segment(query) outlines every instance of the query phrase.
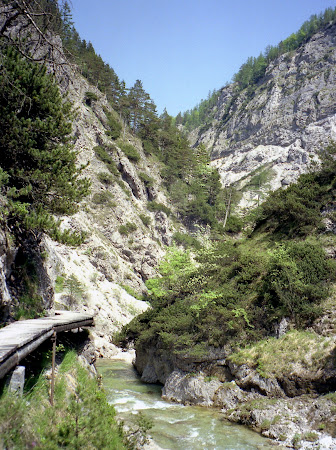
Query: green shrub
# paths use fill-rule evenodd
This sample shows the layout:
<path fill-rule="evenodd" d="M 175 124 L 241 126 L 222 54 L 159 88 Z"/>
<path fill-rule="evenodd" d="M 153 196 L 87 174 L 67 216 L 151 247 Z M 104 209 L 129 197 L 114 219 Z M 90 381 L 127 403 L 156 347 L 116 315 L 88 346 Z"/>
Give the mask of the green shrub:
<path fill-rule="evenodd" d="M 97 101 L 98 99 L 98 97 L 94 92 L 88 91 L 84 93 L 86 94 L 85 95 L 84 99 L 85 103 L 87 106 L 91 106 L 93 101 Z"/>
<path fill-rule="evenodd" d="M 155 180 L 147 174 L 143 172 L 140 172 L 139 174 L 139 178 L 144 182 L 145 186 L 149 187 L 153 186 Z"/>
<path fill-rule="evenodd" d="M 109 185 L 113 184 L 114 180 L 110 173 L 105 172 L 102 172 L 98 173 L 97 177 L 100 182 L 104 184 Z"/>
<path fill-rule="evenodd" d="M 139 218 L 140 218 L 144 225 L 148 227 L 150 225 L 151 221 L 151 220 L 150 216 L 148 216 L 144 214 L 139 214 Z"/>
<path fill-rule="evenodd" d="M 112 193 L 108 191 L 101 191 L 103 192 L 96 193 L 94 194 L 92 199 L 93 203 L 107 206 L 112 207 L 116 206 L 116 204 L 113 200 L 113 198 L 114 198 Z"/>
<path fill-rule="evenodd" d="M 127 235 L 136 231 L 137 227 L 134 223 L 128 222 L 124 225 L 119 226 L 118 230 L 120 234 L 125 235 Z"/>
<path fill-rule="evenodd" d="M 261 303 L 269 313 L 270 318 L 289 317 L 295 321 L 298 326 L 302 326 L 312 321 L 320 312 L 318 305 L 328 294 L 328 290 L 325 281 L 334 279 L 335 267 L 335 261 L 328 259 L 320 243 L 312 241 L 296 242 L 285 245 L 278 245 L 270 254 L 271 257 L 267 269 L 267 273 L 263 281 L 261 293 Z"/>
<path fill-rule="evenodd" d="M 260 426 L 261 430 L 264 431 L 269 430 L 269 429 L 271 425 L 271 424 L 270 420 L 266 419 L 264 420 L 263 420 Z"/>
<path fill-rule="evenodd" d="M 55 292 L 58 293 L 62 292 L 64 288 L 64 276 L 57 276 L 55 282 Z"/>
<path fill-rule="evenodd" d="M 59 368 L 55 384 L 54 406 L 49 405 L 49 384 L 42 374 L 32 388 L 22 399 L 6 391 L 0 398 L 0 444 L 1 448 L 23 449 L 35 447 L 48 449 L 65 448 L 79 449 L 84 448 L 108 448 L 119 449 L 130 448 L 129 443 L 115 417 L 115 410 L 107 401 L 104 391 L 100 389 L 96 378 L 90 377 L 87 371 L 78 363 L 75 352 L 67 352 Z"/>
<path fill-rule="evenodd" d="M 186 248 L 194 248 L 199 250 L 201 247 L 201 245 L 197 238 L 187 233 L 175 232 L 173 236 L 174 243 L 175 241 L 177 245 L 181 245 Z"/>
<path fill-rule="evenodd" d="M 144 152 L 148 157 L 148 155 L 152 155 L 156 153 L 156 152 L 155 148 L 151 142 L 147 140 L 143 140 L 143 146 Z"/>
<path fill-rule="evenodd" d="M 134 162 L 138 162 L 140 159 L 140 155 L 136 149 L 130 144 L 119 141 L 118 144 L 118 145 L 123 152 L 128 158 L 130 160 Z"/>
<path fill-rule="evenodd" d="M 106 109 L 104 110 L 107 118 L 107 124 L 109 128 L 105 133 L 113 139 L 117 139 L 119 138 L 121 134 L 122 126 L 118 119 L 115 118 L 113 114 Z"/>
<path fill-rule="evenodd" d="M 165 205 L 164 204 L 153 201 L 151 201 L 147 203 L 147 206 L 148 210 L 153 212 L 160 211 L 164 212 L 168 217 L 171 213 L 172 213 L 170 209 Z"/>
<path fill-rule="evenodd" d="M 104 162 L 109 171 L 116 177 L 120 175 L 120 174 L 116 166 L 116 164 L 110 154 L 114 149 L 114 147 L 113 146 L 109 146 L 107 151 L 104 147 L 100 146 L 96 146 L 94 149 L 97 158 Z"/>
<path fill-rule="evenodd" d="M 86 296 L 86 290 L 85 286 L 81 283 L 75 275 L 71 274 L 69 277 L 65 278 L 64 283 L 64 290 L 66 291 L 71 302 L 76 303 L 74 302 L 79 301 L 83 300 Z"/>
<path fill-rule="evenodd" d="M 100 146 L 97 146 L 93 149 L 98 159 L 105 163 L 109 163 L 113 161 L 113 160 L 109 152 L 104 147 Z M 111 147 L 110 146 L 109 151 L 113 150 L 113 147 Z"/>
<path fill-rule="evenodd" d="M 230 233 L 237 233 L 241 231 L 243 227 L 243 221 L 240 217 L 232 215 L 228 218 L 228 219 L 226 223 L 225 230 L 226 231 Z"/>
<path fill-rule="evenodd" d="M 318 434 L 315 432 L 310 432 L 306 433 L 303 437 L 303 441 L 304 440 L 311 442 L 316 442 L 318 439 Z"/>

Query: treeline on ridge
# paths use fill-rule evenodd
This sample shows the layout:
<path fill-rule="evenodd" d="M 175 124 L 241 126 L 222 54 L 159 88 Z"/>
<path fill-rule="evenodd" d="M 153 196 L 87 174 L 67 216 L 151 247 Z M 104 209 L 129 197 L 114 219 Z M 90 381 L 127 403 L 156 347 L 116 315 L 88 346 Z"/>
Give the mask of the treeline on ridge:
<path fill-rule="evenodd" d="M 124 81 L 120 81 L 115 71 L 96 54 L 92 44 L 81 39 L 73 24 L 69 5 L 66 1 L 59 11 L 60 25 L 56 28 L 62 37 L 63 43 L 69 54 L 70 59 L 77 64 L 84 76 L 107 96 L 114 110 L 118 112 L 121 119 L 142 141 L 145 154 L 155 156 L 160 162 L 162 166 L 161 174 L 173 205 L 176 209 L 178 217 L 186 224 L 197 223 L 210 226 L 216 229 L 222 229 L 221 223 L 229 206 L 228 198 L 230 194 L 222 189 L 217 170 L 210 168 L 210 156 L 204 147 L 195 150 L 191 148 L 187 140 L 178 129 L 175 120 L 165 111 L 159 116 L 156 110 L 156 105 L 144 89 L 141 81 L 137 80 L 131 88 L 127 89 Z M 226 225 L 228 230 L 237 231 L 240 226 L 239 220 L 228 211 Z M 121 130 L 120 126 L 114 126 L 115 135 L 110 137 L 116 139 L 120 136 Z"/>
<path fill-rule="evenodd" d="M 292 34 L 287 38 L 275 46 L 268 45 L 264 52 L 257 57 L 249 57 L 236 74 L 234 74 L 232 79 L 235 84 L 234 87 L 236 95 L 244 89 L 255 85 L 264 77 L 267 66 L 282 54 L 295 50 L 321 29 L 327 25 L 336 21 L 336 8 L 329 7 L 323 12 L 311 16 L 309 20 L 305 21 L 298 31 Z M 189 131 L 198 127 L 207 128 L 213 119 L 216 105 L 221 89 L 209 93 L 208 98 L 199 102 L 194 108 L 183 113 L 179 113 L 176 117 L 176 125 L 182 124 Z"/>

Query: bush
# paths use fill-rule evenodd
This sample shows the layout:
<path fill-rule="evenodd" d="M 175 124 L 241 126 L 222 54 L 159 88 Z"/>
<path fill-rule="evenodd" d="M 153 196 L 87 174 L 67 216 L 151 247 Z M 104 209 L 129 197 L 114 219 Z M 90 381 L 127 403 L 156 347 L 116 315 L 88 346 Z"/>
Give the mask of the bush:
<path fill-rule="evenodd" d="M 107 124 L 109 128 L 105 133 L 113 139 L 117 139 L 119 138 L 121 134 L 122 126 L 120 122 L 115 118 L 113 114 L 106 109 L 104 109 L 105 114 L 107 118 Z"/>
<path fill-rule="evenodd" d="M 130 160 L 134 162 L 138 162 L 140 159 L 140 155 L 134 147 L 130 144 L 122 142 L 118 142 L 119 147 L 128 158 Z"/>
<path fill-rule="evenodd" d="M 94 92 L 88 91 L 86 92 L 85 93 L 85 97 L 84 99 L 87 106 L 91 106 L 92 105 L 92 101 L 97 101 L 98 99 L 98 97 Z"/>
<path fill-rule="evenodd" d="M 148 156 L 156 153 L 155 148 L 151 142 L 147 140 L 143 140 L 143 145 L 144 153 Z"/>
<path fill-rule="evenodd" d="M 93 149 L 98 159 L 105 163 L 109 163 L 113 162 L 113 160 L 110 154 L 110 151 L 113 150 L 113 147 L 109 147 L 109 153 L 104 147 L 100 146 L 97 146 Z"/>
<path fill-rule="evenodd" d="M 55 384 L 54 407 L 49 404 L 48 385 L 45 378 L 41 375 L 29 393 L 25 393 L 22 399 L 6 391 L 0 398 L 0 444 L 1 448 L 23 449 L 36 447 L 45 449 L 68 448 L 76 449 L 85 448 L 108 448 L 119 449 L 130 448 L 128 441 L 115 417 L 115 410 L 107 401 L 106 396 L 99 386 L 96 378 L 90 377 L 87 371 L 79 363 L 74 352 L 68 350 L 59 369 Z"/>
<path fill-rule="evenodd" d="M 108 152 L 104 147 L 100 146 L 96 146 L 94 149 L 95 155 L 96 153 L 97 158 L 104 162 L 109 171 L 115 176 L 119 176 L 120 174 L 116 166 L 116 164 L 111 156 L 109 152 L 113 151 L 114 147 L 112 146 L 108 147 Z"/>
<path fill-rule="evenodd" d="M 167 216 L 171 215 L 171 210 L 165 205 L 164 204 L 153 201 L 151 201 L 147 203 L 147 206 L 148 210 L 153 212 L 160 211 L 164 212 Z"/>
<path fill-rule="evenodd" d="M 139 216 L 144 225 L 148 227 L 151 222 L 151 218 L 148 216 L 144 214 L 140 214 Z"/>
<path fill-rule="evenodd" d="M 143 181 L 146 187 L 149 187 L 153 186 L 155 180 L 147 174 L 143 172 L 140 172 L 139 174 L 139 178 Z"/>
<path fill-rule="evenodd" d="M 85 286 L 81 283 L 75 275 L 71 274 L 69 277 L 65 278 L 64 283 L 64 290 L 68 293 L 68 297 L 71 303 L 75 303 L 77 301 L 82 301 L 86 296 L 86 290 Z"/>
<path fill-rule="evenodd" d="M 106 206 L 113 207 L 117 205 L 115 204 L 117 203 L 113 202 L 113 194 L 108 191 L 101 191 L 103 192 L 96 193 L 94 194 L 92 199 L 93 203 Z"/>
<path fill-rule="evenodd" d="M 200 242 L 194 237 L 189 234 L 185 233 L 177 232 L 173 234 L 173 240 L 179 245 L 183 246 L 185 248 L 194 248 L 200 250 L 201 246 Z"/>
<path fill-rule="evenodd" d="M 137 227 L 134 223 L 128 222 L 124 225 L 119 226 L 118 230 L 120 234 L 125 235 L 127 235 L 136 231 Z"/>
<path fill-rule="evenodd" d="M 105 172 L 102 172 L 98 173 L 97 177 L 100 182 L 104 184 L 109 185 L 113 184 L 114 180 L 110 173 Z"/>
<path fill-rule="evenodd" d="M 237 233 L 241 231 L 243 227 L 243 221 L 240 217 L 232 215 L 228 218 L 228 219 L 226 223 L 225 230 L 226 231 L 230 233 Z"/>
<path fill-rule="evenodd" d="M 269 313 L 269 318 L 278 319 L 282 317 L 289 317 L 295 321 L 298 326 L 302 326 L 312 321 L 320 312 L 318 305 L 328 294 L 328 290 L 326 286 L 326 282 L 335 279 L 335 274 L 336 264 L 334 260 L 327 259 L 325 252 L 318 242 L 310 241 L 296 242 L 285 245 L 278 245 L 270 254 L 271 257 L 268 266 L 266 275 L 264 279 L 261 294 L 261 303 Z"/>

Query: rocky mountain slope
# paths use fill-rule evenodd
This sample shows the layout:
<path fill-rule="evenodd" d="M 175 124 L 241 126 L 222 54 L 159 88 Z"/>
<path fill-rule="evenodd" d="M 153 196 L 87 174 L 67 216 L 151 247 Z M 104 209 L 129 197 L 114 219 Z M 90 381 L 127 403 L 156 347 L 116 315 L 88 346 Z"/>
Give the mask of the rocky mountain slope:
<path fill-rule="evenodd" d="M 85 233 L 85 242 L 76 248 L 56 242 L 45 235 L 35 251 L 31 248 L 31 254 L 38 281 L 38 294 L 43 298 L 44 308 L 67 308 L 91 312 L 96 316 L 96 325 L 93 335 L 98 353 L 110 356 L 116 349 L 110 342 L 111 334 L 148 307 L 147 303 L 134 298 L 146 292 L 145 281 L 154 274 L 159 260 L 164 253 L 164 246 L 170 244 L 174 226 L 164 211 L 149 211 L 147 202 L 154 201 L 163 205 L 168 203 L 161 181 L 159 163 L 155 159 L 147 158 L 144 154 L 141 141 L 124 125 L 103 94 L 70 66 L 59 65 L 60 61 L 55 61 L 56 74 L 60 87 L 72 104 L 76 114 L 73 124 L 73 136 L 78 163 L 87 165 L 82 175 L 91 180 L 91 193 L 81 204 L 78 212 L 74 215 L 61 218 L 61 229 Z M 1 318 L 6 321 L 9 316 L 15 317 L 19 308 L 19 298 L 23 295 L 20 265 L 20 249 L 14 245 L 12 237 L 3 229 L 0 236 L 0 290 Z M 114 122 L 120 123 L 121 133 L 118 140 L 111 138 L 109 122 L 112 116 Z M 56 37 L 57 45 L 62 46 Z"/>
<path fill-rule="evenodd" d="M 44 243 L 47 256 L 48 273 L 53 285 L 60 278 L 66 278 L 73 273 L 83 286 L 85 300 L 76 303 L 79 308 L 96 313 L 96 346 L 107 356 L 107 338 L 135 315 L 147 308 L 147 303 L 135 299 L 133 295 L 140 294 L 146 291 L 144 282 L 155 273 L 155 268 L 164 252 L 164 246 L 170 243 L 173 227 L 166 214 L 162 211 L 152 212 L 147 209 L 148 201 L 156 200 L 161 203 L 168 203 L 160 184 L 159 167 L 156 163 L 147 159 L 143 153 L 141 142 L 124 129 L 120 142 L 132 145 L 140 156 L 139 161 L 132 161 L 126 157 L 119 145 L 105 134 L 108 129 L 106 113 L 116 114 L 111 108 L 103 95 L 83 78 L 77 75 L 71 82 L 68 91 L 71 101 L 78 112 L 74 123 L 75 147 L 79 154 L 79 162 L 89 164 L 83 174 L 91 179 L 91 194 L 82 205 L 79 212 L 73 216 L 64 219 L 62 226 L 87 233 L 86 242 L 76 249 L 57 243 L 46 237 Z M 111 176 L 107 166 L 97 155 L 97 146 L 106 150 L 117 168 L 115 175 Z M 56 294 L 56 308 L 60 304 L 67 306 L 67 294 L 62 291 Z M 140 179 L 139 173 L 144 173 L 153 179 L 153 185 L 147 189 L 145 182 Z M 95 100 L 87 100 L 88 91 L 93 93 Z"/>
<path fill-rule="evenodd" d="M 256 205 L 261 197 L 268 191 L 290 184 L 302 173 L 308 170 L 318 151 L 322 150 L 331 140 L 336 138 L 336 96 L 335 85 L 336 71 L 335 67 L 336 55 L 336 24 L 331 24 L 318 32 L 296 50 L 283 54 L 268 65 L 264 76 L 252 89 L 249 87 L 237 93 L 237 85 L 230 84 L 219 91 L 217 104 L 212 112 L 214 118 L 209 128 L 202 127 L 192 131 L 189 137 L 194 146 L 203 143 L 210 149 L 214 166 L 218 168 L 224 185 L 234 184 L 244 193 L 240 203 L 241 207 Z"/>

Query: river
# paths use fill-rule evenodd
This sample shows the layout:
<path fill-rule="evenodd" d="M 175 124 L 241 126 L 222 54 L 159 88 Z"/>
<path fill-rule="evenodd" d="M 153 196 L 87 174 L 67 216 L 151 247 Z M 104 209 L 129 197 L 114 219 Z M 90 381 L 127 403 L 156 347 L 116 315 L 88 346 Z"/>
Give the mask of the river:
<path fill-rule="evenodd" d="M 113 404 L 119 417 L 127 424 L 132 422 L 134 415 L 140 412 L 153 421 L 153 427 L 149 432 L 155 444 L 164 449 L 179 450 L 249 450 L 274 448 L 268 440 L 242 426 L 223 421 L 221 417 L 220 411 L 208 408 L 185 406 L 165 401 L 161 398 L 161 390 L 162 386 L 143 383 L 131 364 L 124 361 L 100 360 L 97 365 L 102 378 L 109 402 Z"/>

